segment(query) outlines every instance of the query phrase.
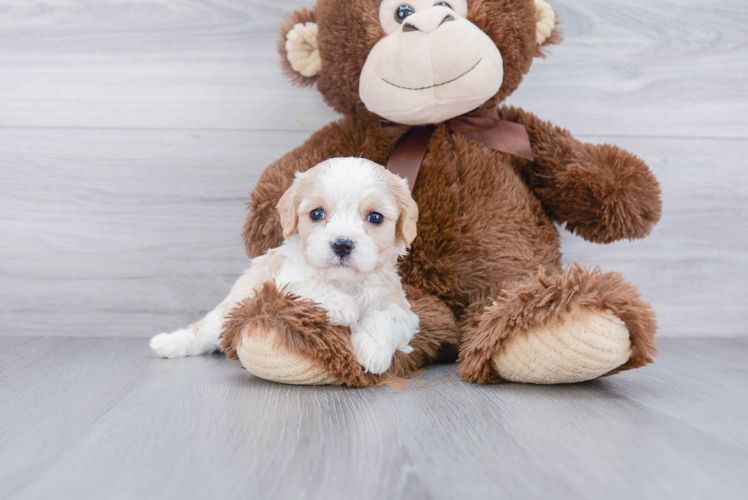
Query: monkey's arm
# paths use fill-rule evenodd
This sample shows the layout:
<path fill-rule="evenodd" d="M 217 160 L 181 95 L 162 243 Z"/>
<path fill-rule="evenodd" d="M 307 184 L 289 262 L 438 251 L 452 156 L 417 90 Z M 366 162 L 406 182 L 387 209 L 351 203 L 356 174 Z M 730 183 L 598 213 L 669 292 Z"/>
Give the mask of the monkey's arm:
<path fill-rule="evenodd" d="M 297 171 L 302 172 L 329 158 L 338 157 L 357 156 L 361 154 L 361 145 L 363 141 L 363 134 L 355 122 L 348 117 L 326 126 L 315 133 L 303 144 L 273 163 L 265 169 L 252 193 L 248 207 L 250 211 L 245 223 L 243 234 L 246 251 L 250 258 L 256 257 L 281 244 L 283 240 L 279 216 L 276 207 L 278 201 L 291 184 Z"/>
<path fill-rule="evenodd" d="M 534 115 L 513 107 L 501 107 L 498 118 L 523 124 L 527 128 L 535 161 L 524 163 L 520 170 L 530 188 L 540 200 L 544 209 L 555 221 L 566 224 L 567 229 L 589 241 L 599 243 L 608 243 L 623 239 L 636 239 L 645 237 L 659 220 L 661 213 L 660 186 L 647 165 L 640 159 L 627 151 L 611 145 L 594 145 L 578 141 L 567 131 L 541 120 Z"/>

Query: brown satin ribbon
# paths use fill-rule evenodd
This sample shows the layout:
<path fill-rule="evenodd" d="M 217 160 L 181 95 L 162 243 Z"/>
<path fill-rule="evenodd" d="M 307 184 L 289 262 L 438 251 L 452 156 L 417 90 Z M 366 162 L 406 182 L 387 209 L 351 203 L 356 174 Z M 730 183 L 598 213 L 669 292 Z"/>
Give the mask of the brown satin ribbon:
<path fill-rule="evenodd" d="M 532 161 L 534 160 L 528 135 L 525 127 L 520 124 L 488 117 L 461 116 L 450 120 L 444 123 L 452 132 L 465 136 L 490 148 L 501 152 L 508 153 Z M 388 162 L 387 169 L 407 179 L 410 189 L 414 187 L 417 176 L 430 140 L 436 128 L 435 126 L 419 126 L 412 128 L 398 141 Z M 395 124 L 384 122 L 382 126 L 398 126 Z"/>

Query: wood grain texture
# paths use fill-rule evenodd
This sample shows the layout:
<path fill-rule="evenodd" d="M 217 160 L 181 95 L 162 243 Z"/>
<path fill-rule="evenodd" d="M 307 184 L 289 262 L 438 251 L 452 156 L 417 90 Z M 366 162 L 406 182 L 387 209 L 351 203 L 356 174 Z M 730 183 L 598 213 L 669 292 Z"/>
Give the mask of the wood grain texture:
<path fill-rule="evenodd" d="M 244 218 L 247 187 L 253 185 L 264 166 L 307 138 L 309 132 L 60 130 L 35 129 L 31 130 L 0 130 L 0 154 L 8 168 L 0 183 L 4 197 L 0 198 L 0 281 L 0 319 L 4 335 L 146 335 L 175 329 L 194 321 L 221 300 L 247 263 L 239 233 Z M 637 152 L 650 164 L 663 185 L 665 210 L 662 222 L 647 240 L 595 246 L 562 231 L 565 259 L 622 272 L 639 287 L 659 313 L 662 336 L 743 336 L 748 305 L 743 298 L 743 283 L 748 271 L 748 169 L 744 169 L 741 141 L 705 139 L 693 140 L 637 138 L 620 138 L 613 142 Z M 717 165 L 723 175 L 715 175 L 711 165 Z"/>
<path fill-rule="evenodd" d="M 108 0 L 67 0 L 53 1 L 0 0 L 0 126 L 152 128 L 315 129 L 335 118 L 335 114 L 323 104 L 314 90 L 292 88 L 282 79 L 275 50 L 278 22 L 284 13 L 298 6 L 313 6 L 313 0 L 254 1 L 242 0 L 142 0 L 123 2 Z M 556 0 L 553 4 L 561 16 L 566 39 L 544 62 L 539 59 L 512 101 L 581 134 L 711 137 L 748 137 L 748 31 L 748 5 L 743 0 L 701 1 L 634 0 L 614 3 L 603 0 Z"/>
<path fill-rule="evenodd" d="M 4 325 L 0 335 L 143 336 L 174 329 L 195 320 L 222 298 L 246 263 L 239 238 L 247 195 L 265 166 L 305 140 L 312 131 L 337 117 L 314 90 L 293 88 L 282 79 L 274 46 L 278 22 L 284 12 L 314 3 L 310 0 L 185 0 L 70 0 L 50 1 L 0 0 L 0 320 Z M 564 233 L 563 244 L 566 259 L 620 271 L 638 286 L 660 314 L 660 336 L 744 336 L 748 313 L 742 285 L 748 273 L 748 173 L 746 166 L 748 130 L 748 4 L 741 0 L 713 3 L 634 0 L 615 4 L 598 0 L 557 0 L 553 3 L 563 19 L 566 41 L 537 63 L 510 101 L 566 127 L 582 139 L 624 146 L 647 160 L 663 185 L 665 208 L 663 219 L 649 239 L 598 247 Z"/>
<path fill-rule="evenodd" d="M 0 244 L 1 318 L 23 333 L 69 335 L 144 335 L 160 329 L 170 330 L 205 313 L 219 302 L 248 263 L 240 235 L 248 192 L 265 166 L 308 136 L 307 132 L 281 132 L 52 130 L 0 130 L 0 156 L 4 157 L 9 171 L 0 181 L 0 190 L 8 194 L 0 199 L 0 231 L 4 236 Z"/>
<path fill-rule="evenodd" d="M 742 499 L 748 482 L 744 472 L 748 457 L 748 433 L 743 423 L 748 417 L 748 371 L 742 361 L 748 354 L 748 339 L 667 339 L 657 365 L 584 384 L 550 387 L 514 385 L 478 386 L 460 381 L 452 366 L 437 367 L 401 388 L 348 389 L 335 387 L 294 387 L 259 380 L 218 356 L 172 360 L 157 359 L 140 339 L 1 338 L 0 343 L 0 497 L 10 500 L 49 498 L 181 498 L 436 499 L 531 498 L 705 498 Z"/>

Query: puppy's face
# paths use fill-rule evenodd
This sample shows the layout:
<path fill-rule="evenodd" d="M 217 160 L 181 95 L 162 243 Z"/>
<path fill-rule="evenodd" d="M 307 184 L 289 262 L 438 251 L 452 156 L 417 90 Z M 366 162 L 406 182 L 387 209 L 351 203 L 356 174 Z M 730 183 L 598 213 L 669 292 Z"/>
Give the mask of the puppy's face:
<path fill-rule="evenodd" d="M 395 263 L 398 256 L 403 255 L 415 237 L 418 212 L 416 203 L 411 197 L 406 181 L 374 163 L 360 158 L 338 158 L 328 160 L 305 172 L 297 174 L 295 181 L 278 203 L 285 239 L 297 236 L 301 239 L 304 255 L 308 262 L 318 268 L 326 270 L 328 277 L 334 279 L 347 279 L 378 270 L 387 263 Z"/>

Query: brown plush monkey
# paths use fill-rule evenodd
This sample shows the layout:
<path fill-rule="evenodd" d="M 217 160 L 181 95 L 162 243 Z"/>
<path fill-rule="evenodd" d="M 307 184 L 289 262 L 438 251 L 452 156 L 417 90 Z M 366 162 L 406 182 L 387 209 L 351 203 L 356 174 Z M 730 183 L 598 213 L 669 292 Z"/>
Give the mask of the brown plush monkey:
<path fill-rule="evenodd" d="M 321 307 L 282 294 L 270 285 L 234 309 L 221 340 L 226 354 L 260 377 L 288 383 L 340 383 L 356 386 L 369 386 L 393 376 L 406 377 L 432 362 L 458 360 L 460 376 L 471 382 L 565 383 L 582 381 L 648 364 L 654 355 L 655 314 L 633 286 L 617 273 L 603 273 L 574 264 L 562 270 L 556 222 L 589 241 L 600 243 L 645 237 L 661 216 L 660 187 L 648 167 L 637 157 L 614 146 L 581 143 L 566 131 L 522 110 L 500 105 L 517 88 L 536 56 L 543 56 L 544 47 L 561 41 L 552 8 L 541 0 L 319 0 L 313 10 L 293 11 L 282 28 L 279 48 L 285 71 L 297 85 L 316 85 L 326 101 L 345 117 L 319 130 L 306 143 L 266 168 L 253 193 L 244 233 L 247 252 L 252 258 L 283 242 L 276 205 L 297 171 L 303 171 L 327 158 L 359 155 L 386 166 L 407 132 L 428 130 L 417 176 L 409 175 L 421 213 L 416 241 L 400 266 L 408 297 L 422 323 L 411 354 L 398 353 L 389 371 L 380 377 L 363 372 L 353 353 L 347 328 L 330 326 Z M 459 130 L 452 119 L 467 116 L 524 125 L 531 148 L 530 156 L 502 152 Z"/>

